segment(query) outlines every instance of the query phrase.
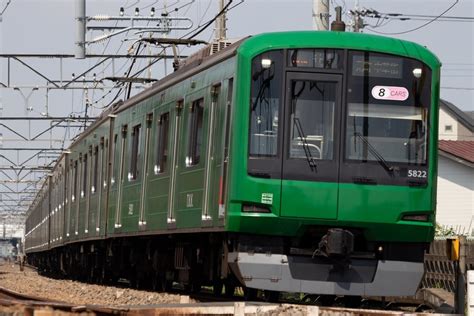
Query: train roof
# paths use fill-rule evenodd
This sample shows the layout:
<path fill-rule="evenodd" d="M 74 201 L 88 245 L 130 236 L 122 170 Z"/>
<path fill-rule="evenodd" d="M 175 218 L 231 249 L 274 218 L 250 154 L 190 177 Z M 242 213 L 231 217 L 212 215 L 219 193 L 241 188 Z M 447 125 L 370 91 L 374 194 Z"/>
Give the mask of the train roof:
<path fill-rule="evenodd" d="M 413 42 L 382 36 L 348 32 L 322 31 L 292 31 L 290 32 L 283 32 L 265 33 L 253 36 L 249 36 L 237 41 L 219 52 L 212 54 L 212 43 L 200 50 L 182 62 L 178 70 L 154 83 L 151 87 L 137 94 L 125 101 L 117 102 L 101 114 L 98 120 L 87 129 L 92 130 L 93 126 L 106 119 L 109 114 L 116 114 L 164 90 L 170 86 L 237 54 L 249 58 L 269 49 L 293 48 L 302 47 L 301 43 L 305 43 L 304 47 L 311 48 L 339 48 L 346 49 L 367 50 L 384 53 L 395 54 L 421 60 L 433 69 L 438 68 L 441 64 L 438 58 L 426 48 Z M 83 134 L 87 136 L 87 130 Z"/>
<path fill-rule="evenodd" d="M 216 53 L 212 54 L 212 44 L 198 51 L 182 62 L 178 70 L 154 83 L 151 87 L 137 94 L 125 101 L 118 101 L 102 112 L 98 119 L 90 126 L 72 143 L 70 147 L 83 139 L 98 125 L 107 119 L 109 115 L 118 113 L 166 89 L 171 86 L 220 62 L 236 55 L 243 58 L 250 58 L 270 49 L 299 48 L 303 46 L 307 48 L 339 48 L 344 49 L 367 50 L 383 53 L 394 54 L 421 60 L 431 68 L 435 69 L 441 66 L 439 59 L 431 52 L 427 48 L 413 42 L 387 37 L 360 33 L 327 31 L 291 31 L 283 32 L 266 33 L 245 37 Z M 56 170 L 59 161 L 63 158 L 62 154 L 52 171 Z"/>
<path fill-rule="evenodd" d="M 289 32 L 262 33 L 258 35 L 245 37 L 219 52 L 212 54 L 212 44 L 200 50 L 181 63 L 182 67 L 175 72 L 161 79 L 144 91 L 123 102 L 119 102 L 114 106 L 113 113 L 118 113 L 182 80 L 208 68 L 219 62 L 237 54 L 246 57 L 251 57 L 269 49 L 277 49 L 302 47 L 302 43 L 305 43 L 304 47 L 311 48 L 334 48 L 364 50 L 393 54 L 421 60 L 433 69 L 438 68 L 441 64 L 438 58 L 426 48 L 413 42 L 382 36 L 348 32 L 322 31 L 293 31 Z"/>
<path fill-rule="evenodd" d="M 269 49 L 300 48 L 303 46 L 309 48 L 335 48 L 361 50 L 366 50 L 383 53 L 394 54 L 423 61 L 426 64 L 433 69 L 440 67 L 441 63 L 437 57 L 425 47 L 413 42 L 389 37 L 361 33 L 326 31 L 294 31 L 292 32 L 285 32 L 265 33 L 253 36 L 243 41 L 238 50 L 238 54 L 245 56 L 254 56 Z"/>

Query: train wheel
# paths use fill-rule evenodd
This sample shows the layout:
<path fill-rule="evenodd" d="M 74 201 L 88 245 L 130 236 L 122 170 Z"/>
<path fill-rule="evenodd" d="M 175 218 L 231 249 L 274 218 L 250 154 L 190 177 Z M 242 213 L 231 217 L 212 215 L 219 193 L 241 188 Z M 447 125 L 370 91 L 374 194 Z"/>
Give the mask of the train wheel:
<path fill-rule="evenodd" d="M 278 302 L 280 296 L 280 292 L 276 291 L 265 290 L 264 293 L 264 295 L 265 301 L 274 303 L 277 302 Z"/>
<path fill-rule="evenodd" d="M 358 296 L 345 296 L 344 299 L 344 306 L 349 308 L 353 308 L 360 307 L 361 303 L 362 297 Z"/>
<path fill-rule="evenodd" d="M 169 292 L 173 290 L 173 282 L 172 280 L 168 280 L 164 279 L 163 282 L 163 286 L 162 286 L 165 292 Z"/>
<path fill-rule="evenodd" d="M 130 283 L 130 287 L 137 289 L 140 288 L 141 284 L 140 274 L 138 270 L 138 267 L 135 266 L 130 272 L 128 279 Z"/>
<path fill-rule="evenodd" d="M 230 297 L 234 296 L 236 285 L 229 282 L 228 281 L 225 285 L 225 295 L 226 297 Z"/>
<path fill-rule="evenodd" d="M 151 277 L 151 287 L 153 291 L 162 291 L 161 286 L 162 283 L 161 282 L 159 275 L 157 273 L 153 273 Z"/>
<path fill-rule="evenodd" d="M 318 303 L 322 306 L 331 306 L 333 305 L 336 298 L 336 296 L 334 295 L 320 295 L 318 299 Z"/>
<path fill-rule="evenodd" d="M 319 296 L 314 294 L 306 294 L 301 300 L 302 303 L 304 304 L 308 304 L 312 305 L 316 304 L 317 301 Z"/>
<path fill-rule="evenodd" d="M 215 279 L 213 283 L 213 294 L 216 296 L 221 296 L 222 294 L 223 289 L 224 285 L 223 281 L 219 279 Z"/>
<path fill-rule="evenodd" d="M 195 277 L 190 280 L 190 288 L 191 292 L 196 294 L 199 293 L 200 293 L 202 285 L 201 279 L 199 277 Z"/>
<path fill-rule="evenodd" d="M 167 280 L 165 274 L 158 273 L 154 273 L 152 277 L 152 287 L 154 291 L 163 292 L 168 292 L 172 290 L 173 281 Z"/>
<path fill-rule="evenodd" d="M 245 287 L 244 290 L 244 299 L 247 301 L 254 301 L 258 299 L 258 291 L 257 289 Z"/>

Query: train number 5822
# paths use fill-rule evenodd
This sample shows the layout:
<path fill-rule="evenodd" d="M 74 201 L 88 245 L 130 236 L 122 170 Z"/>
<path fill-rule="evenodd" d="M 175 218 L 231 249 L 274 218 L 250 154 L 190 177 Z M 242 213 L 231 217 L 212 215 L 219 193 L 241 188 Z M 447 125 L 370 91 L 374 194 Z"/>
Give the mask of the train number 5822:
<path fill-rule="evenodd" d="M 408 170 L 408 177 L 419 178 L 426 178 L 427 176 L 427 172 L 422 170 Z"/>

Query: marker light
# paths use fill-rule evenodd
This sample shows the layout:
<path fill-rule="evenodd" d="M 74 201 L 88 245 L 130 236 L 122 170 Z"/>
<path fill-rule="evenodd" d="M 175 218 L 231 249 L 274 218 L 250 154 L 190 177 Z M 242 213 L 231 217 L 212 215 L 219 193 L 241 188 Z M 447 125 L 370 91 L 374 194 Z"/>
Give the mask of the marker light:
<path fill-rule="evenodd" d="M 427 222 L 429 219 L 429 215 L 427 214 L 414 214 L 412 215 L 404 215 L 402 218 L 402 220 L 410 221 Z"/>
<path fill-rule="evenodd" d="M 420 68 L 416 68 L 414 69 L 413 70 L 413 74 L 415 77 L 416 78 L 420 78 L 422 74 L 422 69 Z"/>
<path fill-rule="evenodd" d="M 269 59 L 262 59 L 261 62 L 262 68 L 266 69 L 270 68 L 270 67 L 272 63 L 273 62 Z"/>
<path fill-rule="evenodd" d="M 251 213 L 271 213 L 271 211 L 269 208 L 255 205 L 243 205 L 242 208 L 242 212 Z"/>

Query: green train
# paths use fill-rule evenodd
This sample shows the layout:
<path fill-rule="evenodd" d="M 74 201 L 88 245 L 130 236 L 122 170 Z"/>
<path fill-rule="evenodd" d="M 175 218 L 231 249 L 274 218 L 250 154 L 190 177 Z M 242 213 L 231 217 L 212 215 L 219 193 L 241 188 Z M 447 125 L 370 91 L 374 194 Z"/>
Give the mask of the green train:
<path fill-rule="evenodd" d="M 166 291 L 176 282 L 196 292 L 203 286 L 213 286 L 216 293 L 232 294 L 236 286 L 242 286 L 249 294 L 262 289 L 271 296 L 279 292 L 296 292 L 337 295 L 397 296 L 414 294 L 423 275 L 423 256 L 434 236 L 437 166 L 437 138 L 440 61 L 423 46 L 402 40 L 356 33 L 301 31 L 263 34 L 246 38 L 214 54 L 208 47 L 186 60 L 178 70 L 139 94 L 110 108 L 72 144 L 60 158 L 28 212 L 25 237 L 28 261 L 43 271 L 95 282 L 107 282 L 125 278 L 133 285 Z"/>

